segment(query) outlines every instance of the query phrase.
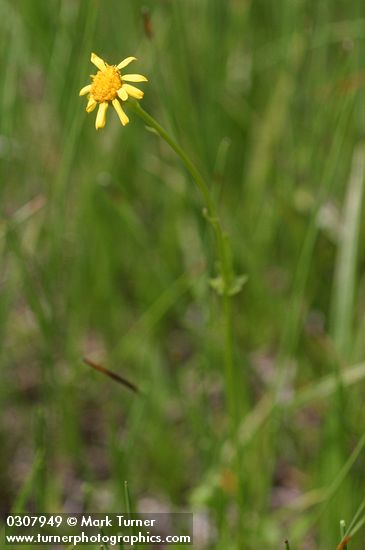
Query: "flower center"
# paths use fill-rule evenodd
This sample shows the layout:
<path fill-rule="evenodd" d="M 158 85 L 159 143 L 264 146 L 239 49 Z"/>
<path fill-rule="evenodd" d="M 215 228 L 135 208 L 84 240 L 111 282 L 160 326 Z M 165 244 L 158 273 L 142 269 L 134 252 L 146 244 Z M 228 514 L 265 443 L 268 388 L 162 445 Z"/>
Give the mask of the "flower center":
<path fill-rule="evenodd" d="M 111 101 L 117 97 L 117 91 L 122 87 L 122 82 L 119 71 L 116 67 L 112 66 L 108 66 L 102 71 L 98 71 L 96 75 L 92 76 L 93 82 L 91 86 L 90 95 L 98 102 L 102 102 Z"/>

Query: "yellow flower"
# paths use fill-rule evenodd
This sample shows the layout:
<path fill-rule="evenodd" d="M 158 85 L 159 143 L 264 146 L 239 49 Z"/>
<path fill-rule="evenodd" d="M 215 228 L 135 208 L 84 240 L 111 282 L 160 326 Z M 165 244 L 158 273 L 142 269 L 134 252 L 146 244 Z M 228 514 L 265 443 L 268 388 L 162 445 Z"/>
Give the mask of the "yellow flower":
<path fill-rule="evenodd" d="M 144 93 L 140 90 L 127 82 L 142 82 L 147 81 L 147 78 L 139 74 L 127 74 L 123 75 L 119 72 L 137 58 L 129 57 L 120 62 L 117 66 L 109 65 L 94 53 L 91 53 L 91 62 L 99 69 L 96 75 L 91 75 L 92 83 L 82 88 L 79 94 L 81 96 L 88 94 L 88 102 L 86 108 L 88 113 L 93 111 L 97 105 L 99 105 L 95 125 L 97 130 L 104 127 L 106 122 L 106 113 L 110 102 L 116 111 L 123 126 L 129 123 L 129 119 L 122 107 L 122 102 L 127 101 L 129 97 L 142 100 Z"/>

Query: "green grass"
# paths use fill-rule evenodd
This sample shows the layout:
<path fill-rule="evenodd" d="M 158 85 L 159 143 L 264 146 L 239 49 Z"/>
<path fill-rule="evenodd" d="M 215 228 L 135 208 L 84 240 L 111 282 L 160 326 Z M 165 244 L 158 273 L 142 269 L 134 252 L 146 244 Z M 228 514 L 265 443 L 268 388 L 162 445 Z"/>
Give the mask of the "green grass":
<path fill-rule="evenodd" d="M 284 549 L 287 538 L 291 549 L 335 549 L 344 535 L 353 533 L 348 550 L 363 550 L 365 339 L 363 190 L 365 166 L 365 9 L 361 0 L 252 0 L 15 0 L 0 0 L 0 147 L 1 192 L 0 408 L 0 511 L 124 511 L 126 480 L 135 509 L 148 497 L 158 507 L 209 514 L 212 538 L 206 549 Z M 235 389 L 240 398 L 239 465 L 231 436 L 224 373 L 224 323 L 221 300 L 210 284 L 218 269 L 213 233 L 202 213 L 203 200 L 176 155 L 129 108 L 130 124 L 123 129 L 110 108 L 106 128 L 95 133 L 95 114 L 85 114 L 85 99 L 77 96 L 93 70 L 88 58 L 93 50 L 112 64 L 132 54 L 138 58 L 131 71 L 148 75 L 142 106 L 176 138 L 206 179 L 230 239 L 235 272 L 249 277 L 241 292 L 232 298 Z M 137 396 L 82 363 L 85 355 L 136 384 L 142 392 Z M 145 35 L 142 11 L 149 8 L 153 37 Z"/>

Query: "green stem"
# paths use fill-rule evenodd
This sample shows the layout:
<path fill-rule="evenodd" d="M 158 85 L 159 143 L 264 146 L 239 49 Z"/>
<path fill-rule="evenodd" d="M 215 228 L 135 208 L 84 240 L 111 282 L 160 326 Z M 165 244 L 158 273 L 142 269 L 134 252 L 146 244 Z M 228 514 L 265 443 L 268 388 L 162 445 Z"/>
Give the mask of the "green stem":
<path fill-rule="evenodd" d="M 233 271 L 227 237 L 223 230 L 217 209 L 210 192 L 209 188 L 201 174 L 185 152 L 159 123 L 136 102 L 131 102 L 130 105 L 133 110 L 149 127 L 153 128 L 162 139 L 169 145 L 182 161 L 202 195 L 205 203 L 206 211 L 206 217 L 213 229 L 215 236 L 223 286 L 224 337 L 224 358 L 227 400 L 232 424 L 233 435 L 237 435 L 239 419 L 239 404 L 235 378 L 233 352 L 232 308 L 230 292 L 233 278 Z"/>
<path fill-rule="evenodd" d="M 346 524 L 344 520 L 340 520 L 340 528 L 341 540 L 342 542 L 345 538 L 346 534 Z M 343 550 L 348 550 L 348 547 L 346 543 L 343 547 Z"/>

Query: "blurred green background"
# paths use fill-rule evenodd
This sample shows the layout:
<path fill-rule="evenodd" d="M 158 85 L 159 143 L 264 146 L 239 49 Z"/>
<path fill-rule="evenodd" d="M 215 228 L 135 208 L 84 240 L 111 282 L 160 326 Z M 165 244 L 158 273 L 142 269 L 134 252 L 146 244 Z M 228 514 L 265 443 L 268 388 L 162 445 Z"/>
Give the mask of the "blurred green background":
<path fill-rule="evenodd" d="M 1 268 L 0 511 L 123 511 L 123 483 L 128 480 L 136 509 L 194 511 L 196 519 L 195 548 L 283 548 L 285 537 L 301 550 L 334 549 L 340 540 L 339 519 L 350 523 L 364 498 L 364 432 L 365 322 L 363 186 L 365 167 L 365 4 L 358 0 L 0 0 L 0 64 Z M 249 280 L 233 302 L 237 386 L 242 395 L 242 471 L 245 498 L 237 503 L 237 481 L 226 448 L 227 424 L 222 357 L 222 318 L 220 301 L 208 283 L 216 271 L 213 237 L 202 215 L 202 200 L 173 152 L 130 111 L 131 123 L 123 129 L 111 108 L 105 129 L 95 132 L 95 113 L 87 115 L 78 91 L 95 71 L 89 60 L 92 50 L 113 65 L 131 54 L 139 58 L 131 67 L 149 78 L 142 105 L 174 135 L 205 174 L 230 237 L 236 271 L 247 274 Z M 85 356 L 128 378 L 143 390 L 138 397 L 81 362 Z M 275 408 L 267 413 L 266 398 L 281 375 L 285 380 Z M 364 531 L 356 533 L 349 549 L 364 549 Z"/>

